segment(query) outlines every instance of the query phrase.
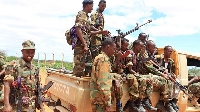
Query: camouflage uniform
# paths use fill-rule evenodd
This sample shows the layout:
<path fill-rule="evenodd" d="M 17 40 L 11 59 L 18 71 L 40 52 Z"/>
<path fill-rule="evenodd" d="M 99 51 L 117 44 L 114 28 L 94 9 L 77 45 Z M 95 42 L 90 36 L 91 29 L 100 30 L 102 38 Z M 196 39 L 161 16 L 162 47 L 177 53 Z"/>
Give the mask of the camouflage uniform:
<path fill-rule="evenodd" d="M 90 84 L 90 89 L 91 89 L 90 93 L 90 97 L 92 106 L 92 110 L 95 112 L 105 112 L 106 105 L 107 106 L 111 106 L 112 101 L 114 100 L 113 98 L 121 99 L 123 92 L 122 90 L 123 82 L 120 75 L 115 73 L 110 73 L 112 72 L 111 67 L 110 58 L 103 52 L 97 56 L 94 60 L 92 68 L 92 72 Z M 118 90 L 116 94 L 114 93 L 114 89 L 112 84 L 114 80 L 116 81 L 115 83 L 117 84 Z"/>
<path fill-rule="evenodd" d="M 0 76 L 1 79 L 2 78 L 1 80 L 0 78 L 0 109 L 3 107 L 3 101 L 4 97 L 3 92 L 3 76 L 4 76 L 2 73 L 2 76 Z M 0 72 L 4 69 L 6 62 L 5 64 L 4 57 L 0 55 Z"/>
<path fill-rule="evenodd" d="M 124 63 L 126 63 L 125 74 L 127 74 L 126 78 L 128 82 L 129 86 L 129 91 L 128 89 L 129 92 L 130 100 L 134 101 L 138 99 L 137 98 L 139 97 L 138 85 L 139 87 L 137 79 L 140 77 L 136 77 L 134 74 L 130 74 L 129 70 L 129 66 L 134 66 L 133 59 L 133 54 L 129 54 L 126 58 L 126 62 Z"/>
<path fill-rule="evenodd" d="M 90 48 L 90 49 L 92 53 L 92 58 L 94 59 L 100 52 L 100 50 L 99 50 L 102 43 L 102 41 L 103 35 L 101 34 L 95 34 L 97 35 L 93 35 L 90 40 L 91 41 Z M 104 28 L 104 18 L 103 14 L 100 14 L 98 8 L 96 11 L 92 13 L 90 17 L 91 17 L 91 25 L 92 25 L 99 30 L 103 30 Z"/>
<path fill-rule="evenodd" d="M 165 100 L 167 101 L 169 96 L 168 97 L 169 89 L 167 85 L 167 80 L 161 76 L 160 76 L 162 73 L 156 69 L 150 61 L 151 60 L 148 60 L 149 57 L 146 51 L 141 57 L 141 54 L 138 54 L 137 57 L 137 68 L 136 66 L 137 72 L 138 72 L 143 75 L 142 76 L 146 78 L 150 78 L 152 80 L 153 84 L 154 85 L 150 84 L 147 85 L 146 80 L 142 78 L 139 80 L 140 84 L 139 85 L 140 97 L 144 98 L 145 97 L 149 97 L 150 95 L 153 91 L 153 86 L 160 88 L 162 95 L 163 93 L 164 99 Z M 151 74 L 150 74 L 148 73 L 153 73 Z M 153 74 L 154 74 L 155 75 L 151 75 Z M 145 90 L 146 88 L 146 92 Z"/>
<path fill-rule="evenodd" d="M 99 54 L 94 60 L 92 68 L 92 72 L 90 84 L 90 89 L 91 89 L 90 93 L 90 97 L 92 106 L 92 110 L 95 112 L 105 112 L 106 106 L 111 106 L 111 92 L 112 82 L 111 69 L 111 65 L 109 59 L 109 58 L 106 54 L 102 52 L 102 54 Z"/>
<path fill-rule="evenodd" d="M 17 110 L 17 106 L 16 101 L 19 97 L 21 92 L 22 92 L 22 101 L 24 101 L 28 100 L 28 102 L 22 102 L 22 111 L 29 112 L 36 112 L 35 101 L 36 93 L 35 95 L 36 85 L 36 78 L 35 74 L 37 69 L 32 63 L 30 67 L 21 57 L 19 60 L 15 60 L 10 62 L 6 67 L 6 70 L 5 74 L 4 81 L 12 81 L 11 85 L 10 94 L 9 100 L 12 107 L 15 112 Z M 25 41 L 23 44 L 24 49 L 34 49 L 35 44 L 33 42 L 29 41 Z M 22 90 L 20 91 L 17 87 L 17 83 L 20 77 L 21 77 L 21 86 Z"/>
<path fill-rule="evenodd" d="M 161 54 L 160 59 L 158 56 L 157 58 L 159 65 L 168 69 L 168 73 L 175 73 L 175 65 L 173 59 L 169 58 L 167 63 L 165 63 L 164 58 L 163 54 L 162 56 Z M 175 90 L 176 86 L 174 84 L 171 80 L 167 80 L 167 82 L 169 90 L 173 90 L 174 91 L 169 91 L 169 98 L 172 98 L 176 96 L 175 94 Z"/>
<path fill-rule="evenodd" d="M 76 44 L 74 48 L 74 63 L 73 74 L 76 76 L 84 76 L 85 64 L 87 60 L 91 60 L 91 56 L 89 55 L 84 54 L 84 46 L 83 46 L 81 41 L 78 39 Z M 77 15 L 76 14 L 75 27 L 79 27 L 82 28 L 82 33 L 83 37 L 85 40 L 88 46 L 90 45 L 89 38 L 91 34 L 90 33 L 90 24 L 89 17 L 87 13 L 83 11 L 79 11 Z"/>

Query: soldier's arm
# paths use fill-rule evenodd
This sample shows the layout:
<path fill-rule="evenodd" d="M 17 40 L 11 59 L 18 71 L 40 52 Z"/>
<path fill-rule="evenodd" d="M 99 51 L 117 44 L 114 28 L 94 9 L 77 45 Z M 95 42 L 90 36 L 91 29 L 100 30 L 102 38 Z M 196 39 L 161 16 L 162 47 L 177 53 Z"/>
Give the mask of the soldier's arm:
<path fill-rule="evenodd" d="M 95 27 L 96 20 L 98 15 L 97 12 L 93 12 L 90 17 L 91 19 L 91 24 L 90 22 L 91 26 L 91 31 L 98 31 L 100 29 L 96 28 Z"/>
<path fill-rule="evenodd" d="M 99 65 L 98 77 L 97 75 L 98 79 L 97 77 L 97 83 L 99 91 L 102 92 L 103 96 L 103 100 L 105 105 L 110 106 L 111 104 L 111 91 L 112 81 L 110 73 L 110 66 L 108 61 L 101 61 L 100 63 L 99 61 L 98 67 Z"/>
<path fill-rule="evenodd" d="M 158 69 L 154 67 L 152 62 L 149 60 L 148 61 L 149 56 L 145 53 L 142 55 L 144 56 L 142 57 L 147 59 L 147 61 L 144 61 L 144 65 L 149 72 L 155 75 L 163 76 L 162 75 L 164 74 L 162 72 L 158 71 Z M 144 58 L 144 60 L 145 60 L 145 59 Z"/>
<path fill-rule="evenodd" d="M 78 13 L 76 17 L 75 26 L 76 33 L 77 35 L 84 47 L 87 46 L 85 39 L 84 40 L 83 35 L 81 29 L 83 26 L 84 18 L 83 20 L 84 15 L 82 13 Z"/>

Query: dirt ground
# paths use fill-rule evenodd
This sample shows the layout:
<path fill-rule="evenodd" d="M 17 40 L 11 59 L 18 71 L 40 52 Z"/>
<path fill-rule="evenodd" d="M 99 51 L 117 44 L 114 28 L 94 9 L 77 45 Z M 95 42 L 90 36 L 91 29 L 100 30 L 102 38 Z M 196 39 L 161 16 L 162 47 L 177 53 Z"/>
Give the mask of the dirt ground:
<path fill-rule="evenodd" d="M 43 68 L 40 69 L 41 80 L 43 85 L 45 84 L 45 79 L 47 75 L 46 72 L 47 71 Z M 48 109 L 48 106 L 45 105 L 45 112 L 53 112 L 53 109 L 52 111 L 49 107 Z M 36 112 L 41 112 L 38 110 L 36 110 Z"/>

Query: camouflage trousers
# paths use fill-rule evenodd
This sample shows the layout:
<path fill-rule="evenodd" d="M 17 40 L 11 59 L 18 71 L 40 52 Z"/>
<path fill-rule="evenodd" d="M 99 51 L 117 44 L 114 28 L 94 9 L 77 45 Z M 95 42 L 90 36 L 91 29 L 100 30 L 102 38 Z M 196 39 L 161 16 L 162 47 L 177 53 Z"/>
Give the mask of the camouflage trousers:
<path fill-rule="evenodd" d="M 151 82 L 153 82 L 153 76 L 151 75 L 140 75 L 142 76 L 138 78 L 138 85 L 139 83 L 138 87 L 139 93 L 139 98 L 144 99 L 142 98 L 150 97 L 150 95 L 151 95 L 153 91 L 153 87 L 152 83 L 149 83 L 148 80 Z"/>
<path fill-rule="evenodd" d="M 128 90 L 130 98 L 130 100 L 134 101 L 138 99 L 139 95 L 138 84 L 137 78 L 132 74 L 127 74 L 126 78 L 128 82 L 128 86 L 129 86 Z"/>
<path fill-rule="evenodd" d="M 90 105 L 92 106 L 92 112 L 106 112 L 106 106 L 101 104 L 94 104 Z"/>
<path fill-rule="evenodd" d="M 90 54 L 86 55 L 83 50 L 84 50 L 84 47 L 81 45 L 77 44 L 74 49 L 74 63 L 73 74 L 78 77 L 85 76 L 85 71 L 87 68 L 88 73 L 91 73 L 92 68 L 91 66 L 87 66 L 86 68 L 85 64 L 86 65 L 85 63 L 89 63 L 91 64 L 87 64 L 88 65 L 92 65 L 92 58 Z"/>
<path fill-rule="evenodd" d="M 194 83 L 190 85 L 189 85 L 188 89 L 190 90 L 188 91 L 192 91 L 191 92 L 196 98 L 200 98 L 200 82 L 196 82 L 198 83 Z"/>
<path fill-rule="evenodd" d="M 153 77 L 153 87 L 158 89 L 159 90 L 161 94 L 161 98 L 160 99 L 165 101 L 169 101 L 170 98 L 171 100 L 172 95 L 172 91 L 173 87 L 172 89 L 172 84 L 170 80 L 166 80 L 164 77 L 155 75 Z"/>
<path fill-rule="evenodd" d="M 116 73 L 111 73 L 111 74 L 113 77 L 112 85 L 111 92 L 111 100 L 113 103 L 114 99 L 114 98 L 119 99 L 121 99 L 123 94 L 123 81 L 121 75 L 120 75 Z"/>
<path fill-rule="evenodd" d="M 100 53 L 100 44 L 99 46 L 97 45 L 95 46 L 90 46 L 90 48 L 92 56 L 92 60 L 94 60 L 96 56 L 98 56 Z"/>

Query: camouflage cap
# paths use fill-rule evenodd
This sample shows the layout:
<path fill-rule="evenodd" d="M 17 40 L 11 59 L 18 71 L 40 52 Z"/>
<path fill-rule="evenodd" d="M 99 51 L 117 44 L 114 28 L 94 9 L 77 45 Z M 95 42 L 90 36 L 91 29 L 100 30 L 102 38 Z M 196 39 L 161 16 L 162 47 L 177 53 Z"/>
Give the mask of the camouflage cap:
<path fill-rule="evenodd" d="M 33 41 L 29 40 L 25 41 L 22 43 L 23 49 L 35 49 L 35 43 Z"/>

